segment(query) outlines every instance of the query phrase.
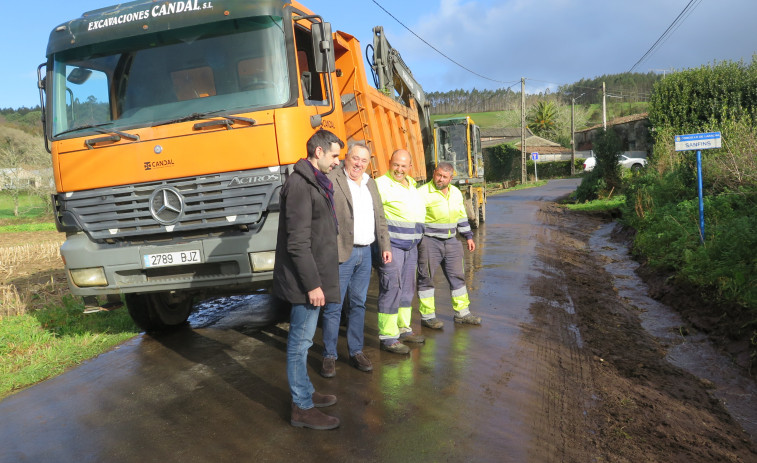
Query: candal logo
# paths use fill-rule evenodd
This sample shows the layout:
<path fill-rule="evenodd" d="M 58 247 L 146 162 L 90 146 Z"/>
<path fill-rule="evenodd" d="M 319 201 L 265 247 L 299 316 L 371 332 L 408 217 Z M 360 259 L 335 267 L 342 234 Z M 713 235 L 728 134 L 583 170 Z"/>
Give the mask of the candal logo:
<path fill-rule="evenodd" d="M 281 175 L 277 174 L 265 174 L 263 175 L 255 175 L 240 177 L 234 177 L 229 183 L 227 187 L 245 186 L 262 183 L 270 183 L 274 182 L 279 181 Z"/>
<path fill-rule="evenodd" d="M 154 161 L 144 161 L 144 170 L 149 170 L 174 166 L 174 161 L 171 159 L 164 159 L 166 160 Z"/>

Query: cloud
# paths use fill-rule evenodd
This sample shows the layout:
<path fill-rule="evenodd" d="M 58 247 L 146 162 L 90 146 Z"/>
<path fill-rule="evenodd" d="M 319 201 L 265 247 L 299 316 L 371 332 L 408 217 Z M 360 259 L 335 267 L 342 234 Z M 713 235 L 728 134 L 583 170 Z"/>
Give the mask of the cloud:
<path fill-rule="evenodd" d="M 652 0 L 639 0 L 634 2 L 595 0 L 544 0 L 537 3 L 525 0 L 490 1 L 442 0 L 437 11 L 424 14 L 406 25 L 447 57 L 441 56 L 405 29 L 393 42 L 427 91 L 461 88 L 498 88 L 523 76 L 533 80 L 528 87 L 544 87 L 546 82 L 565 84 L 587 77 L 626 72 L 641 58 L 686 6 L 686 2 L 660 2 Z M 748 33 L 757 14 L 757 3 L 752 0 L 732 0 L 715 3 L 701 2 L 659 48 L 635 69 L 638 73 L 658 69 L 697 67 L 717 60 L 745 58 L 748 62 L 757 47 L 753 34 Z M 450 59 L 477 73 L 499 82 L 483 79 L 453 63 Z"/>

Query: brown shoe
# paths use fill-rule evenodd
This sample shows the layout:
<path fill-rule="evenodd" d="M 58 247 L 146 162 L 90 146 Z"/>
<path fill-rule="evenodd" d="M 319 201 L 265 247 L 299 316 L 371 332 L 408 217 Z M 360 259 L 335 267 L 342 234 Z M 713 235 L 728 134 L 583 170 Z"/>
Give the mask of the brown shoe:
<path fill-rule="evenodd" d="M 331 378 L 335 376 L 335 359 L 330 357 L 325 357 L 322 364 L 322 368 L 320 372 L 320 375 L 326 378 Z"/>
<path fill-rule="evenodd" d="M 320 430 L 324 430 L 333 429 L 339 426 L 340 422 L 338 418 L 324 414 L 316 408 L 312 408 L 305 410 L 301 409 L 294 404 L 292 404 L 290 425 L 297 427 L 305 427 Z"/>
<path fill-rule="evenodd" d="M 410 351 L 409 347 L 398 341 L 393 342 L 395 343 L 389 344 L 382 342 L 380 344 L 380 349 L 390 352 L 400 354 L 408 354 Z"/>
<path fill-rule="evenodd" d="M 463 324 L 480 325 L 481 323 L 481 317 L 473 315 L 474 314 L 470 313 L 462 317 L 458 317 L 456 314 L 453 318 L 455 323 Z"/>
<path fill-rule="evenodd" d="M 353 366 L 362 371 L 367 372 L 372 370 L 372 364 L 369 358 L 362 352 L 358 352 L 355 356 L 350 356 L 350 362 Z"/>
<path fill-rule="evenodd" d="M 433 329 L 442 329 L 443 327 L 443 322 L 437 318 L 433 318 L 429 319 L 422 319 L 421 322 L 422 326 L 427 327 Z"/>
<path fill-rule="evenodd" d="M 337 402 L 337 396 L 333 395 L 322 394 L 315 391 L 312 396 L 312 400 L 315 407 L 319 408 L 326 407 L 333 405 Z"/>
<path fill-rule="evenodd" d="M 399 338 L 400 342 L 405 343 L 416 343 L 420 344 L 425 343 L 425 337 L 421 335 L 417 335 L 412 332 L 405 332 L 400 334 Z"/>

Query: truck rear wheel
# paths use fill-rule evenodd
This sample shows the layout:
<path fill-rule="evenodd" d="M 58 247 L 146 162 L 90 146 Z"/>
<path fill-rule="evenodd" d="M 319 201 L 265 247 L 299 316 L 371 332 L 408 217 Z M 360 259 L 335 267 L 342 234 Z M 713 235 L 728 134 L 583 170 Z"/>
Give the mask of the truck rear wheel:
<path fill-rule="evenodd" d="M 477 201 L 477 197 L 474 193 L 472 196 L 469 194 L 465 194 L 465 201 L 466 215 L 467 213 L 469 223 L 472 229 L 477 229 L 479 226 L 479 214 Z"/>
<path fill-rule="evenodd" d="M 129 313 L 136 324 L 145 331 L 165 331 L 185 324 L 193 308 L 193 297 L 187 294 L 179 293 L 153 293 L 149 294 L 126 294 L 125 297 Z"/>
<path fill-rule="evenodd" d="M 479 219 L 480 223 L 484 223 L 486 220 L 486 199 L 484 196 L 484 200 L 481 204 L 479 211 Z"/>

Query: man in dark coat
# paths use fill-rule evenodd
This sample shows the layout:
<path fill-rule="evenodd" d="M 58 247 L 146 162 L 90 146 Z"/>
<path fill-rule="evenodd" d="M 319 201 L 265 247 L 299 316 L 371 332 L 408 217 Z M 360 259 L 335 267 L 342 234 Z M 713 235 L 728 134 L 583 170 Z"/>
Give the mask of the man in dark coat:
<path fill-rule="evenodd" d="M 340 301 L 337 243 L 337 223 L 333 202 L 333 186 L 326 174 L 339 164 L 339 153 L 344 144 L 337 136 L 327 130 L 319 130 L 307 141 L 307 159 L 301 159 L 295 164 L 293 173 L 286 182 L 281 193 L 281 203 L 273 280 L 273 295 L 291 303 L 290 326 L 287 347 L 287 374 L 292 398 L 291 425 L 298 427 L 307 427 L 315 429 L 332 429 L 339 426 L 339 419 L 320 412 L 317 408 L 333 405 L 337 400 L 336 396 L 321 394 L 315 391 L 307 372 L 307 350 L 312 346 L 320 309 L 328 303 Z"/>
<path fill-rule="evenodd" d="M 342 307 L 346 294 L 349 289 L 349 308 L 347 314 L 347 341 L 350 363 L 361 371 L 372 371 L 371 360 L 363 353 L 365 304 L 372 268 L 372 245 L 376 246 L 384 263 L 391 262 L 391 246 L 383 206 L 375 182 L 365 171 L 370 163 L 371 154 L 364 142 L 357 142 L 351 145 L 345 158 L 343 168 L 336 168 L 328 175 L 334 184 L 334 204 L 339 227 L 338 243 L 339 265 L 340 302 L 326 305 L 323 312 L 322 323 L 324 350 L 321 375 L 328 378 L 336 376 L 337 345 Z"/>

